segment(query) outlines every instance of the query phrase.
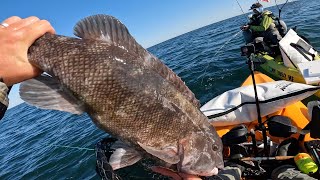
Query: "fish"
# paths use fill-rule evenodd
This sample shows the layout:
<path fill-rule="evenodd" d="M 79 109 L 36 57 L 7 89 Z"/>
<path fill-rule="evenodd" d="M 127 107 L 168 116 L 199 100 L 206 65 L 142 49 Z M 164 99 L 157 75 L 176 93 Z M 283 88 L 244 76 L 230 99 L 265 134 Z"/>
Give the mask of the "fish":
<path fill-rule="evenodd" d="M 114 17 L 109 15 L 98 14 L 87 17 L 79 21 L 74 28 L 75 38 L 47 33 L 35 41 L 28 50 L 28 56 L 29 62 L 43 71 L 44 73 L 35 78 L 22 82 L 20 86 L 20 97 L 29 104 L 45 109 L 59 110 L 77 114 L 87 113 L 96 126 L 112 136 L 119 139 L 113 146 L 114 151 L 110 158 L 109 162 L 114 170 L 126 167 L 136 163 L 143 158 L 151 158 L 170 166 L 175 166 L 179 172 L 203 176 L 217 175 L 219 169 L 223 168 L 222 143 L 214 127 L 210 125 L 207 118 L 199 109 L 199 101 L 178 75 L 177 75 L 160 60 L 145 49 L 133 38 L 124 24 Z"/>

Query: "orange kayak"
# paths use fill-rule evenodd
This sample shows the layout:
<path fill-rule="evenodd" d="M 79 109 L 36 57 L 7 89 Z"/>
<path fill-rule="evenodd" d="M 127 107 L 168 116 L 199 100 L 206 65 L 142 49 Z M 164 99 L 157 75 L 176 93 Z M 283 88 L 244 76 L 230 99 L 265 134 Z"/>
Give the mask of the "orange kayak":
<path fill-rule="evenodd" d="M 292 125 L 296 126 L 299 130 L 303 129 L 309 122 L 308 111 L 307 107 L 300 101 L 297 102 L 286 107 L 276 112 L 262 118 L 263 123 L 268 117 L 271 117 L 275 115 L 280 115 L 289 117 L 292 121 Z M 275 81 L 266 75 L 259 72 L 255 72 L 255 78 L 256 84 Z M 233 125 L 231 126 L 224 126 L 216 127 L 217 132 L 220 137 L 221 137 L 228 132 L 235 126 Z M 249 131 L 250 129 L 254 129 L 258 122 L 256 119 L 255 121 L 248 123 L 244 124 L 248 127 Z M 250 76 L 243 82 L 242 86 L 250 85 L 254 82 L 252 82 L 252 77 Z M 274 137 L 268 134 L 268 135 L 274 143 L 275 142 L 280 143 L 280 142 L 285 139 L 277 137 Z M 257 140 L 262 140 L 262 134 L 258 131 L 256 131 L 256 136 Z M 313 140 L 308 133 L 305 137 L 305 141 L 308 141 Z M 297 138 L 300 134 L 295 134 L 291 136 Z"/>

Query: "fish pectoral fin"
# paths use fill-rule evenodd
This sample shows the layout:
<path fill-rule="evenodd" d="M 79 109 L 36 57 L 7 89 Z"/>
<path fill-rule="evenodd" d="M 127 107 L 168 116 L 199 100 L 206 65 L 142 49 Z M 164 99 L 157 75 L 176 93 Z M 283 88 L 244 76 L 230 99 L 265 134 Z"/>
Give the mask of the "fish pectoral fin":
<path fill-rule="evenodd" d="M 142 157 L 138 151 L 119 140 L 118 139 L 110 148 L 114 150 L 109 159 L 109 162 L 112 167 L 113 170 L 119 169 L 125 167 L 132 165 L 139 161 Z"/>
<path fill-rule="evenodd" d="M 177 164 L 180 160 L 180 158 L 178 154 L 178 150 L 177 147 L 173 146 L 168 146 L 161 149 L 159 149 L 152 147 L 148 146 L 138 142 L 139 145 L 148 153 L 170 164 Z"/>
<path fill-rule="evenodd" d="M 85 108 L 83 103 L 75 98 L 70 91 L 69 91 L 60 84 L 57 79 L 46 74 L 43 74 L 35 78 L 25 81 L 21 83 L 19 91 L 21 99 L 29 104 L 34 105 L 40 108 L 47 109 L 57 110 L 69 112 L 75 114 L 82 114 Z"/>

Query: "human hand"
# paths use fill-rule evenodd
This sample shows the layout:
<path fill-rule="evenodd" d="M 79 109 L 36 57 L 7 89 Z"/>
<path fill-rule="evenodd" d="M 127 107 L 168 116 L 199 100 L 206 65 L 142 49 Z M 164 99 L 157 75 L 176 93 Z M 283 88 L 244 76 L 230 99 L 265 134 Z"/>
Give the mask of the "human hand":
<path fill-rule="evenodd" d="M 43 35 L 48 32 L 54 34 L 55 31 L 48 21 L 40 19 L 34 16 L 23 19 L 17 16 L 13 16 L 1 22 L 3 23 L 0 26 L 0 77 L 2 77 L 4 82 L 8 86 L 12 86 L 12 85 L 37 76 L 41 74 L 41 70 L 31 64 L 28 60 L 27 53 L 29 48 L 33 43 L 37 39 Z"/>
<path fill-rule="evenodd" d="M 155 166 L 157 167 L 152 167 L 151 170 L 162 175 L 170 177 L 175 180 L 201 180 L 201 178 L 197 176 L 184 173 L 175 172 L 169 169 L 163 167 Z"/>
<path fill-rule="evenodd" d="M 244 31 L 249 29 L 250 26 L 249 25 L 245 25 L 240 28 L 240 29 Z"/>

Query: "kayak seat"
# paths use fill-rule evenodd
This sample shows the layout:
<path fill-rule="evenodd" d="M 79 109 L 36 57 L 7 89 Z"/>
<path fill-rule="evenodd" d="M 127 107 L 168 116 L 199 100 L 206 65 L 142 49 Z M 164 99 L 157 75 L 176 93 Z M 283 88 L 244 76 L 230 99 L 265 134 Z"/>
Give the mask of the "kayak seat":
<path fill-rule="evenodd" d="M 242 143 L 247 142 L 248 136 L 249 135 L 247 127 L 245 125 L 241 124 L 231 129 L 229 132 L 222 136 L 222 139 L 223 145 L 228 146 L 234 145 Z"/>
<path fill-rule="evenodd" d="M 271 117 L 266 120 L 268 128 L 269 133 L 271 136 L 280 137 L 286 138 L 291 136 L 293 134 L 297 133 L 298 131 L 297 127 L 293 126 L 291 122 L 292 121 L 289 117 L 280 115 L 276 115 Z"/>

